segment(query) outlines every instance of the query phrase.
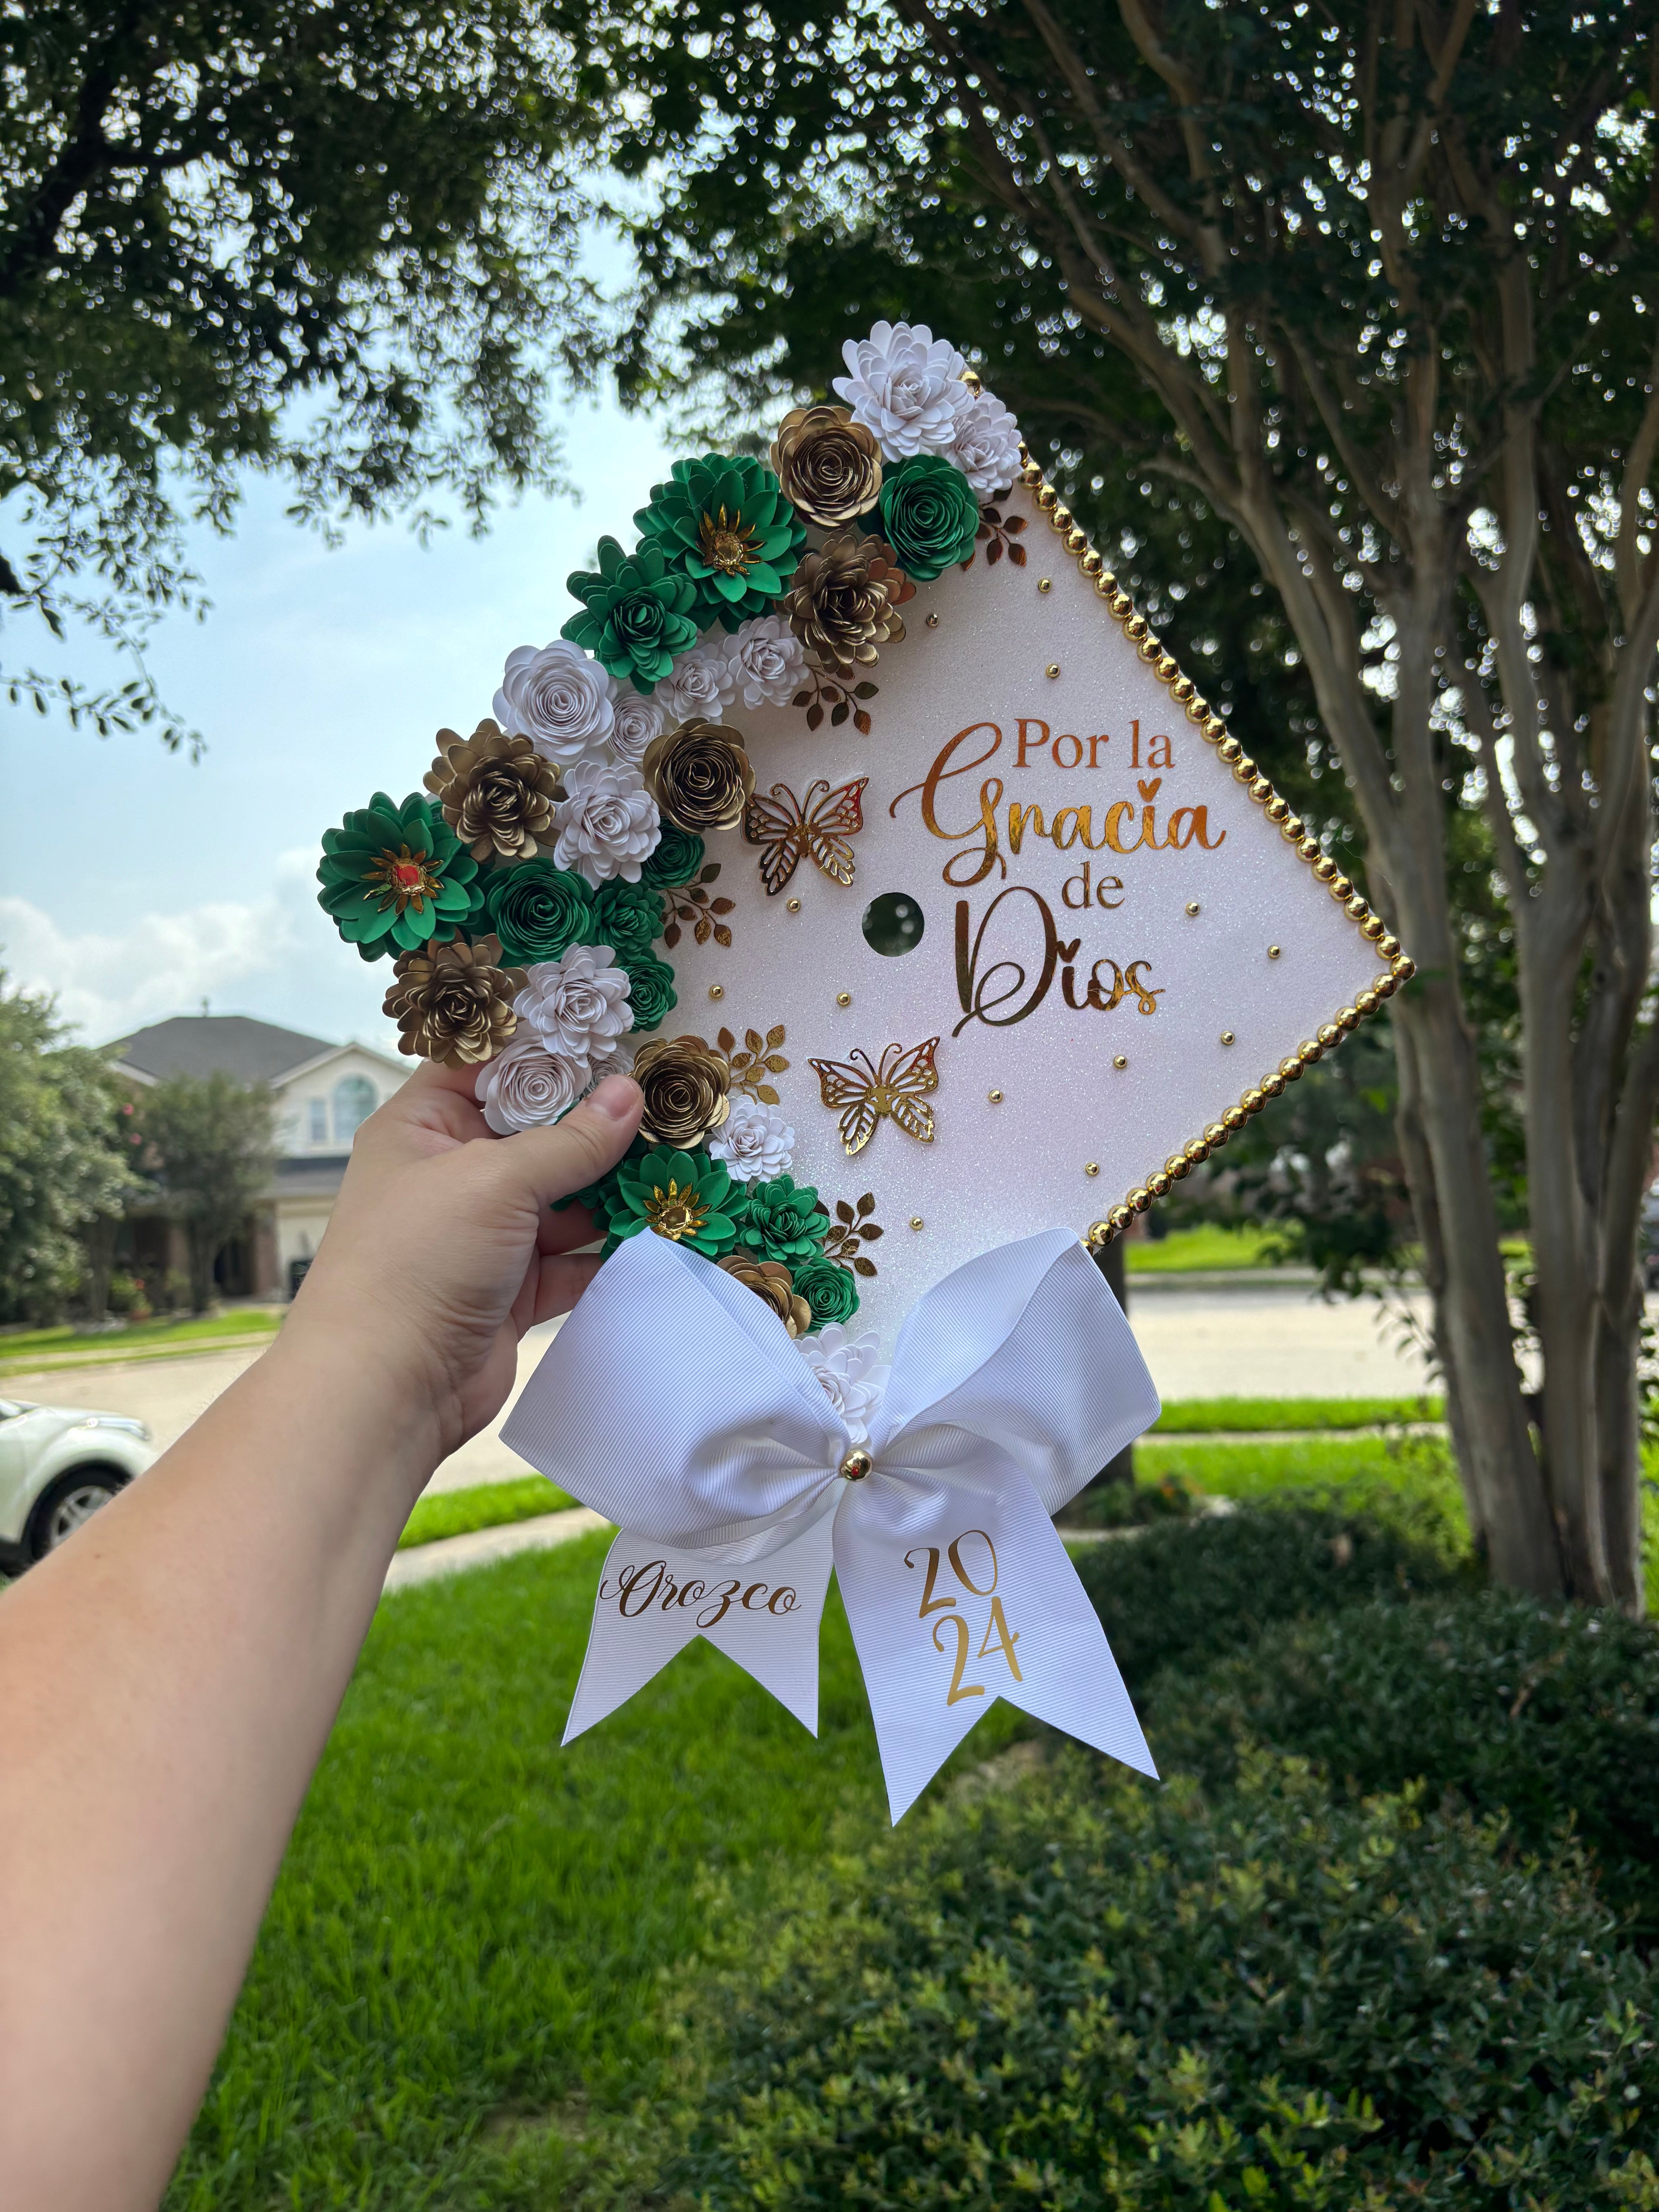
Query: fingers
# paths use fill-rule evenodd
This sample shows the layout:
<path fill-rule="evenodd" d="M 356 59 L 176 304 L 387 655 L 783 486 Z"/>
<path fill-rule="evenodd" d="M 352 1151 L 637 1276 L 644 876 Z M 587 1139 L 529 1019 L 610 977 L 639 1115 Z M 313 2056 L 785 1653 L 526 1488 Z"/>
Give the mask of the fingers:
<path fill-rule="evenodd" d="M 572 1251 L 604 1236 L 605 1225 L 585 1207 L 573 1206 L 556 1212 L 544 1208 L 538 1219 L 537 1249 L 541 1255 L 551 1256 Z"/>
<path fill-rule="evenodd" d="M 596 1273 L 601 1263 L 596 1254 L 550 1258 L 541 1261 L 533 1310 L 532 1322 L 543 1322 L 569 1311 Z"/>
<path fill-rule="evenodd" d="M 607 1077 L 592 1093 L 551 1128 L 525 1130 L 503 1139 L 496 1149 L 501 1172 L 514 1178 L 543 1211 L 554 1201 L 595 1182 L 621 1159 L 638 1126 L 644 1104 L 640 1089 L 630 1079 L 620 1075 Z"/>
<path fill-rule="evenodd" d="M 434 1063 L 422 1062 L 380 1113 L 405 1127 L 432 1128 L 461 1141 L 492 1136 L 476 1099 L 477 1068 L 449 1068 Z"/>

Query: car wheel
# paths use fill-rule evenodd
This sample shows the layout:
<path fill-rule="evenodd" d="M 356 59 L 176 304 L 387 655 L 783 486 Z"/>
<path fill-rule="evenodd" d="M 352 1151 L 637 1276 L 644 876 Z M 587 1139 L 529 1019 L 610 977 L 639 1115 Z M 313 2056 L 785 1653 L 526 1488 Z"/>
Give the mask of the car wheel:
<path fill-rule="evenodd" d="M 125 1478 L 110 1468 L 100 1468 L 75 1470 L 55 1481 L 40 1498 L 31 1517 L 29 1547 L 33 1557 L 38 1560 L 59 1546 L 96 1511 L 106 1505 L 123 1486 Z"/>

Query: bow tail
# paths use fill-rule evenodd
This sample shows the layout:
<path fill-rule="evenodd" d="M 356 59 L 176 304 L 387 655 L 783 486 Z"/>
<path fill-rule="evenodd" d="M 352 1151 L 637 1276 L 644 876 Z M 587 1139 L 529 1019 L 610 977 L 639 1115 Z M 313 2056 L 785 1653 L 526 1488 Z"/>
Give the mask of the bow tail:
<path fill-rule="evenodd" d="M 954 1482 L 940 1475 L 895 1478 L 877 1472 L 843 1498 L 835 1522 L 835 1564 L 868 1692 L 895 1824 L 975 1722 L 1000 1698 L 1152 1778 L 1157 1771 L 1103 1630 L 1035 1487 L 1019 1470 L 1006 1467 L 994 1486 Z"/>

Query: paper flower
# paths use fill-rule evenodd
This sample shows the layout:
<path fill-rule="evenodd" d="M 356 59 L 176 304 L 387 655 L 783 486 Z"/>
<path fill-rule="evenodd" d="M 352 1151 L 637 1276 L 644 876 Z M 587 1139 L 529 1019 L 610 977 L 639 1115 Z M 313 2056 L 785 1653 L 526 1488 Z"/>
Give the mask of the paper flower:
<path fill-rule="evenodd" d="M 830 535 L 821 548 L 803 556 L 786 602 L 787 618 L 808 659 L 850 678 L 858 666 L 874 665 L 880 644 L 904 639 L 905 628 L 897 609 L 915 595 L 915 587 L 886 544 L 878 538 L 845 529 Z"/>
<path fill-rule="evenodd" d="M 820 1255 L 828 1224 L 814 1188 L 797 1186 L 787 1173 L 750 1186 L 738 1238 L 743 1248 L 760 1257 L 781 1261 L 795 1268 Z"/>
<path fill-rule="evenodd" d="M 962 356 L 945 340 L 935 341 L 927 326 L 877 321 L 867 340 L 845 342 L 842 353 L 849 374 L 834 381 L 832 389 L 851 407 L 854 420 L 871 430 L 885 457 L 899 459 L 923 453 L 944 453 L 955 443 L 957 422 L 973 396 L 960 380 L 965 363 Z"/>
<path fill-rule="evenodd" d="M 523 980 L 514 1008 L 521 1024 L 549 1050 L 586 1063 L 628 1031 L 632 1022 L 628 981 L 609 945 L 572 945 L 558 960 L 532 967 Z"/>
<path fill-rule="evenodd" d="M 811 1313 L 807 1300 L 795 1292 L 791 1270 L 781 1262 L 758 1261 L 732 1253 L 716 1264 L 769 1304 L 793 1339 L 804 1337 L 811 1324 Z"/>
<path fill-rule="evenodd" d="M 646 951 L 629 954 L 621 961 L 629 981 L 635 1031 L 642 1033 L 657 1029 L 678 1003 L 672 967 Z"/>
<path fill-rule="evenodd" d="M 696 719 L 719 723 L 734 695 L 737 679 L 729 662 L 727 641 L 722 634 L 715 633 L 676 662 L 668 675 L 658 685 L 654 697 L 663 710 L 665 726 Z"/>
<path fill-rule="evenodd" d="M 734 1181 L 744 1182 L 776 1178 L 792 1167 L 795 1133 L 779 1113 L 754 1098 L 741 1095 L 732 1097 L 727 1120 L 708 1146 L 711 1157 L 723 1158 Z"/>
<path fill-rule="evenodd" d="M 554 859 L 561 866 L 573 870 L 593 886 L 615 877 L 637 882 L 644 861 L 657 847 L 659 825 L 657 805 L 629 769 L 607 763 L 585 759 L 568 770 L 565 777 L 565 797 L 555 808 Z"/>
<path fill-rule="evenodd" d="M 591 1087 L 591 1071 L 586 1062 L 562 1054 L 550 1053 L 538 1039 L 520 1037 L 479 1071 L 474 1089 L 488 1126 L 500 1135 L 553 1123 Z"/>
<path fill-rule="evenodd" d="M 815 1330 L 828 1325 L 845 1323 L 857 1310 L 860 1301 L 856 1279 L 851 1271 L 823 1255 L 799 1266 L 795 1272 L 795 1288 L 808 1304 Z"/>
<path fill-rule="evenodd" d="M 805 520 L 830 530 L 849 523 L 874 507 L 884 475 L 880 452 L 872 431 L 840 408 L 816 406 L 794 410 L 783 419 L 770 450 L 770 462 L 786 495 Z"/>
<path fill-rule="evenodd" d="M 495 695 L 492 711 L 505 729 L 527 736 L 538 752 L 551 761 L 568 765 L 600 751 L 613 731 L 615 683 L 608 671 L 562 637 L 541 648 L 522 646 L 508 653 L 502 685 Z"/>
<path fill-rule="evenodd" d="M 599 540 L 598 572 L 572 572 L 567 586 L 584 605 L 562 625 L 562 636 L 591 651 L 612 677 L 631 678 L 640 692 L 648 695 L 656 681 L 668 673 L 674 657 L 696 645 L 700 624 L 692 617 L 696 594 L 690 579 L 668 567 L 663 550 L 653 542 L 627 556 L 617 539 L 605 536 Z"/>
<path fill-rule="evenodd" d="M 732 638 L 727 647 L 728 665 L 732 672 L 736 702 L 750 709 L 765 705 L 788 705 L 807 678 L 805 650 L 785 617 L 774 612 L 745 623 Z"/>
<path fill-rule="evenodd" d="M 669 1040 L 651 1040 L 635 1053 L 632 1073 L 644 1096 L 644 1109 L 639 1128 L 648 1142 L 683 1150 L 696 1146 L 726 1121 L 730 1108 L 728 1062 L 700 1036 L 686 1036 Z"/>
<path fill-rule="evenodd" d="M 770 470 L 754 459 L 710 454 L 674 462 L 669 481 L 653 487 L 649 505 L 635 515 L 643 552 L 648 545 L 658 548 L 669 570 L 686 579 L 695 593 L 693 611 L 701 629 L 717 620 L 730 632 L 749 617 L 765 611 L 793 573 L 805 533 Z"/>
<path fill-rule="evenodd" d="M 403 955 L 395 964 L 396 981 L 386 996 L 382 1012 L 400 1028 L 399 1051 L 453 1066 L 474 1066 L 495 1057 L 512 1038 L 518 1023 L 513 1002 L 526 982 L 522 970 L 498 966 L 501 949 L 494 936 L 484 935 L 470 944 L 460 939 Z"/>
<path fill-rule="evenodd" d="M 556 768 L 538 756 L 527 736 L 504 734 L 494 721 L 485 718 L 468 740 L 447 728 L 438 732 L 440 754 L 423 780 L 426 789 L 438 799 L 445 820 L 478 862 L 497 854 L 509 860 L 535 856 L 538 838 L 550 835 L 553 805 L 562 791 Z"/>
<path fill-rule="evenodd" d="M 887 476 L 880 497 L 879 512 L 884 532 L 898 562 L 917 581 L 930 581 L 955 562 L 966 560 L 972 552 L 979 525 L 979 505 L 965 477 L 948 461 L 933 455 L 922 455 L 903 463 Z"/>
<path fill-rule="evenodd" d="M 484 881 L 484 907 L 489 924 L 501 942 L 504 956 L 516 964 L 526 966 L 556 960 L 573 944 L 593 941 L 597 935 L 593 891 L 581 878 L 543 856 L 512 867 L 493 870 Z"/>
<path fill-rule="evenodd" d="M 732 1249 L 737 1226 L 724 1208 L 732 1189 L 724 1165 L 677 1150 L 652 1150 L 619 1169 L 611 1201 L 608 1225 L 612 1245 L 647 1230 L 671 1241 L 685 1243 L 707 1257 L 717 1258 Z"/>
<path fill-rule="evenodd" d="M 738 824 L 755 788 L 755 776 L 739 732 L 703 720 L 693 720 L 656 738 L 646 751 L 641 773 L 664 818 L 684 830 L 700 835 Z"/>
<path fill-rule="evenodd" d="M 677 823 L 664 820 L 658 845 L 641 870 L 641 883 L 665 890 L 673 890 L 689 884 L 702 871 L 706 850 L 702 839 L 680 829 Z"/>
<path fill-rule="evenodd" d="M 869 1330 L 855 1336 L 841 1324 L 830 1323 L 802 1341 L 799 1348 L 850 1431 L 858 1438 L 866 1437 L 891 1370 L 879 1361 L 880 1340 L 877 1333 Z"/>
<path fill-rule="evenodd" d="M 647 744 L 666 727 L 667 718 L 656 698 L 644 696 L 630 684 L 619 686 L 614 703 L 613 721 L 609 740 L 611 757 L 623 764 L 637 767 Z"/>
<path fill-rule="evenodd" d="M 1005 404 L 990 392 L 976 393 L 958 421 L 956 439 L 945 457 L 963 474 L 978 501 L 991 500 L 1013 484 L 1022 466 L 1021 443 L 1017 420 Z"/>
<path fill-rule="evenodd" d="M 343 938 L 367 960 L 414 949 L 472 926 L 483 906 L 477 862 L 426 798 L 413 793 L 399 807 L 384 793 L 375 793 L 366 808 L 347 811 L 341 826 L 324 831 L 318 902 L 328 912 Z"/>
<path fill-rule="evenodd" d="M 664 922 L 662 895 L 648 884 L 613 879 L 601 885 L 592 896 L 593 926 L 589 941 L 602 941 L 611 946 L 621 965 L 639 954 L 647 954 L 662 932 Z"/>

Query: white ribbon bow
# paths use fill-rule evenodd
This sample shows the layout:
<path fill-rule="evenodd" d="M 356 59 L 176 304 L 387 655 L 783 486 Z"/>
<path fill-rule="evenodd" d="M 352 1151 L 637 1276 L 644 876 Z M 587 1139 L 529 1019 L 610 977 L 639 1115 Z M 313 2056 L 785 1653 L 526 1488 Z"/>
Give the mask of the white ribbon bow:
<path fill-rule="evenodd" d="M 1149 1775 L 1157 1772 L 1105 1636 L 1053 1525 L 1051 1516 L 1158 1415 L 1159 1400 L 1119 1305 L 1073 1233 L 1053 1229 L 972 1259 L 925 1294 L 906 1318 L 867 1441 L 855 1439 L 772 1310 L 729 1273 L 649 1233 L 626 1242 L 599 1271 L 544 1357 L 501 1432 L 509 1448 L 619 1526 L 600 1583 L 590 1644 L 564 1738 L 567 1742 L 617 1708 L 698 1633 L 727 1653 L 817 1733 L 818 1626 L 831 1565 L 838 1576 L 872 1706 L 895 1822 L 975 1722 L 1000 1697 Z"/>

